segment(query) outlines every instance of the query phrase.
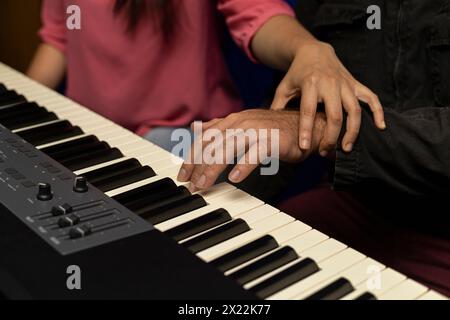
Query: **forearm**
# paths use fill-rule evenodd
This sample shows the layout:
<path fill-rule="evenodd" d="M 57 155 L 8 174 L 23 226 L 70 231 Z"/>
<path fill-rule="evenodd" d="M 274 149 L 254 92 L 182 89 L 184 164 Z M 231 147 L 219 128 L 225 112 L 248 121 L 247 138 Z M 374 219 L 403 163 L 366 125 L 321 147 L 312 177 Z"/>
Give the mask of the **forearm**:
<path fill-rule="evenodd" d="M 388 130 L 381 132 L 376 129 L 367 111 L 363 111 L 363 119 L 359 139 L 353 152 L 348 154 L 338 150 L 335 170 L 335 188 L 353 188 L 358 185 L 363 184 L 384 186 L 407 195 L 423 197 L 430 197 L 450 194 L 450 108 L 424 108 L 401 113 L 386 109 L 385 113 Z"/>
<path fill-rule="evenodd" d="M 278 15 L 268 20 L 255 34 L 251 43 L 252 52 L 259 61 L 264 64 L 280 70 L 287 70 L 291 64 L 300 46 L 318 42 L 295 18 L 285 15 Z"/>
<path fill-rule="evenodd" d="M 62 52 L 55 48 L 47 44 L 41 44 L 36 52 L 28 70 L 27 75 L 32 79 L 50 88 L 55 89 L 59 85 L 63 78 L 65 74 L 66 68 L 66 60 L 65 56 Z"/>

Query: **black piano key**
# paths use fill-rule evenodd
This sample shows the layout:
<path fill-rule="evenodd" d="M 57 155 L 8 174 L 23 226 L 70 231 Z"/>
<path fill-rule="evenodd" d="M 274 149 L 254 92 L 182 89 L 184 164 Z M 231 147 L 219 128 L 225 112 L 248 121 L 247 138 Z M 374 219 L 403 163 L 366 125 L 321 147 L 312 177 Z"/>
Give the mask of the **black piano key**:
<path fill-rule="evenodd" d="M 8 108 L 4 108 L 0 113 L 0 121 L 7 119 L 25 115 L 31 113 L 36 112 L 41 109 L 44 109 L 34 102 L 30 103 L 26 102 L 28 103 L 24 103 L 12 106 Z"/>
<path fill-rule="evenodd" d="M 284 247 L 244 267 L 229 275 L 229 277 L 233 279 L 242 285 L 254 280 L 268 273 L 273 271 L 282 266 L 299 258 L 296 252 L 292 248 L 288 247 Z"/>
<path fill-rule="evenodd" d="M 143 213 L 139 215 L 145 219 L 149 222 L 155 225 L 174 218 L 195 210 L 199 209 L 207 205 L 206 201 L 199 195 L 191 195 L 191 196 L 173 201 L 168 202 L 163 204 L 156 204 L 154 208 Z"/>
<path fill-rule="evenodd" d="M 239 248 L 210 262 L 215 268 L 224 273 L 229 270 L 253 259 L 263 254 L 275 249 L 279 246 L 276 240 L 272 236 L 266 235 Z"/>
<path fill-rule="evenodd" d="M 340 278 L 335 281 L 311 295 L 304 299 L 307 300 L 337 300 L 345 296 L 354 291 L 354 287 L 352 285 L 346 278 Z"/>
<path fill-rule="evenodd" d="M 204 215 L 192 220 L 166 231 L 165 234 L 172 238 L 178 242 L 200 233 L 218 226 L 224 223 L 228 222 L 232 220 L 232 218 L 228 212 L 224 209 L 219 209 Z"/>
<path fill-rule="evenodd" d="M 55 160 L 64 163 L 69 162 L 82 156 L 88 154 L 94 153 L 99 151 L 106 150 L 110 149 L 110 147 L 107 143 L 102 141 L 94 142 L 88 144 L 84 144 L 79 146 L 68 147 L 68 148 L 62 151 L 56 152 L 49 154 L 47 154 Z"/>
<path fill-rule="evenodd" d="M 163 179 L 150 183 L 146 185 L 126 192 L 115 196 L 114 195 L 113 199 L 125 206 L 129 205 L 142 198 L 149 195 L 159 194 L 166 191 L 171 190 L 176 190 L 177 186 L 174 181 L 169 178 L 163 178 Z"/>
<path fill-rule="evenodd" d="M 237 219 L 207 232 L 191 239 L 183 243 L 182 246 L 194 253 L 197 253 L 220 243 L 244 233 L 250 231 L 250 227 L 248 225 L 243 219 Z"/>
<path fill-rule="evenodd" d="M 0 95 L 7 91 L 7 89 L 4 85 L 0 83 Z"/>
<path fill-rule="evenodd" d="M 377 300 L 376 296 L 369 292 L 366 292 L 362 294 L 353 300 Z"/>
<path fill-rule="evenodd" d="M 125 205 L 127 208 L 139 215 L 152 211 L 156 208 L 163 206 L 182 199 L 188 198 L 191 194 L 187 188 L 181 186 L 174 189 L 167 190 L 157 193 L 145 195 L 141 198 L 126 204 Z"/>
<path fill-rule="evenodd" d="M 131 171 L 132 170 L 137 168 L 141 168 L 142 166 L 138 160 L 134 159 L 128 159 L 99 169 L 85 173 L 83 176 L 92 184 L 105 179 L 116 176 L 116 175 Z"/>
<path fill-rule="evenodd" d="M 253 287 L 248 290 L 252 292 L 260 298 L 264 299 L 294 284 L 306 278 L 320 270 L 316 262 L 309 258 L 305 258 L 307 259 L 302 260 L 277 274 L 265 280 Z"/>
<path fill-rule="evenodd" d="M 1 94 L 0 97 L 0 108 L 4 108 L 9 106 L 27 102 L 27 101 L 23 95 L 16 94 L 18 93 L 13 90 L 9 90 L 11 91 L 6 91 Z"/>
<path fill-rule="evenodd" d="M 75 171 L 97 165 L 106 162 L 118 159 L 123 157 L 123 154 L 116 148 L 109 148 L 107 149 L 98 151 L 86 154 L 83 154 L 78 157 L 69 159 L 68 161 L 61 161 L 60 163 L 70 170 Z"/>
<path fill-rule="evenodd" d="M 5 120 L 0 120 L 0 122 L 6 127 L 11 130 L 15 130 L 44 123 L 57 120 L 57 116 L 53 113 L 51 113 L 42 108 L 39 111 L 21 116 L 20 117 L 12 118 Z"/>
<path fill-rule="evenodd" d="M 26 130 L 16 133 L 29 143 L 36 146 L 54 142 L 65 139 L 77 136 L 83 134 L 83 132 L 79 127 L 75 127 L 68 121 L 62 121 L 42 126 Z"/>
<path fill-rule="evenodd" d="M 47 147 L 40 150 L 50 156 L 66 150 L 71 148 L 75 148 L 88 144 L 95 142 L 99 142 L 98 138 L 92 135 L 81 138 L 77 139 L 76 139 L 63 143 L 57 144 L 53 146 Z"/>
<path fill-rule="evenodd" d="M 156 173 L 148 166 L 134 168 L 128 171 L 117 173 L 116 175 L 105 178 L 96 182 L 90 182 L 95 186 L 102 191 L 106 192 L 140 181 L 156 176 Z"/>

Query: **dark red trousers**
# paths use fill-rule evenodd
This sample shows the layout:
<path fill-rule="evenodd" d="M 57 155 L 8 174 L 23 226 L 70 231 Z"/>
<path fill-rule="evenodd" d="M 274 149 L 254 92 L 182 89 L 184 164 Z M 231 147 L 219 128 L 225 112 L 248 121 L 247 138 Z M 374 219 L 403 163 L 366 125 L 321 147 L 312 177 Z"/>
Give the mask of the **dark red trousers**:
<path fill-rule="evenodd" d="M 450 297 L 450 241 L 446 239 L 397 226 L 394 227 L 385 220 L 373 214 L 349 193 L 332 191 L 329 185 L 325 185 L 314 190 L 297 196 L 282 203 L 280 209 L 316 229 L 340 241 L 374 259 L 437 291 Z"/>

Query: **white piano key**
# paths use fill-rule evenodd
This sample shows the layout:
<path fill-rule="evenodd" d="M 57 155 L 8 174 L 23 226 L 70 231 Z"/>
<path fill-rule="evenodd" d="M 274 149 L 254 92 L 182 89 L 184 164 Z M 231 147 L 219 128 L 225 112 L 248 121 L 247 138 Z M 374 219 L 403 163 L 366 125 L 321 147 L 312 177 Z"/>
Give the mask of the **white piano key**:
<path fill-rule="evenodd" d="M 176 179 L 178 175 L 181 165 L 174 165 L 176 166 L 169 167 L 162 169 L 155 169 L 155 170 L 158 174 L 159 175 L 169 177 L 173 179 L 176 183 L 185 185 L 187 183 L 178 182 Z"/>
<path fill-rule="evenodd" d="M 249 204 L 252 203 L 256 206 L 258 206 L 264 204 L 264 202 L 256 198 L 241 190 L 237 189 L 232 192 L 226 193 L 222 195 L 215 197 L 210 197 L 206 196 L 209 202 L 213 204 L 218 203 L 232 203 L 238 201 L 244 201 Z"/>
<path fill-rule="evenodd" d="M 182 164 L 182 162 L 171 154 L 166 151 L 164 151 L 164 156 L 160 159 L 157 160 L 159 161 L 155 161 L 154 166 L 157 170 L 164 170 L 166 169 L 175 167 L 180 168 Z"/>
<path fill-rule="evenodd" d="M 90 133 L 94 134 L 99 131 L 104 130 L 104 128 L 113 127 L 118 127 L 112 123 L 105 122 L 103 121 L 99 121 L 95 119 L 90 119 L 92 120 L 89 120 L 77 123 L 72 123 L 72 125 L 77 126 L 85 133 Z"/>
<path fill-rule="evenodd" d="M 120 145 L 120 149 L 124 155 L 125 153 L 125 155 L 129 153 L 141 151 L 138 153 L 143 154 L 147 154 L 149 150 L 152 150 L 152 147 L 149 145 L 145 145 L 145 141 L 133 141 L 125 145 Z M 159 156 L 163 156 L 163 152 L 159 152 Z"/>
<path fill-rule="evenodd" d="M 423 294 L 427 292 L 428 289 L 424 286 L 410 279 L 407 279 L 401 283 L 385 293 L 378 298 L 381 300 L 413 300 L 419 297 Z"/>
<path fill-rule="evenodd" d="M 376 268 L 381 273 L 382 270 L 384 270 L 385 266 L 370 258 L 367 258 L 362 261 L 351 267 L 337 274 L 332 278 L 318 284 L 303 292 L 299 295 L 294 298 L 297 300 L 302 300 L 324 288 L 340 278 L 345 278 L 355 287 L 362 282 L 371 277 L 375 275 L 371 272 L 372 268 Z"/>
<path fill-rule="evenodd" d="M 353 300 L 361 295 L 366 292 L 369 292 L 378 298 L 380 296 L 397 285 L 406 280 L 406 276 L 392 269 L 388 268 L 382 271 L 380 275 L 380 283 L 373 283 L 373 281 L 367 281 L 358 285 L 355 291 L 346 296 L 341 299 L 343 300 Z"/>
<path fill-rule="evenodd" d="M 66 104 L 61 104 L 54 106 L 50 107 L 46 107 L 46 108 L 49 112 L 53 112 L 58 118 L 70 120 L 74 122 L 78 121 L 78 119 L 83 120 L 83 119 L 87 119 L 91 116 L 90 115 L 89 113 L 78 109 Z M 97 116 L 93 118 L 99 118 L 101 117 Z"/>
<path fill-rule="evenodd" d="M 349 248 L 344 244 L 334 239 L 330 238 L 316 246 L 304 251 L 302 254 L 303 257 L 307 257 L 311 258 L 318 263 L 330 258 L 334 255 L 343 251 Z"/>
<path fill-rule="evenodd" d="M 222 182 L 224 183 L 217 184 L 213 186 L 207 190 L 203 190 L 196 193 L 200 195 L 206 199 L 212 199 L 216 197 L 220 196 L 230 191 L 238 189 L 234 186 L 228 183 Z"/>
<path fill-rule="evenodd" d="M 254 198 L 248 194 L 225 182 L 215 185 L 209 189 L 204 191 L 195 192 L 194 194 L 200 195 L 206 202 L 211 203 L 211 202 L 232 204 L 233 203 L 229 200 L 226 198 L 235 197 L 239 200 L 241 205 L 246 202 L 248 206 L 251 206 L 250 202 L 254 200 Z M 215 200 L 220 197 L 221 201 Z M 259 205 L 262 202 L 258 202 Z M 187 188 L 187 184 L 185 184 Z"/>
<path fill-rule="evenodd" d="M 299 221 L 294 219 L 293 222 L 281 229 L 274 230 L 270 234 L 279 244 L 288 241 L 306 233 L 311 230 L 311 227 Z M 284 212 L 283 215 L 285 215 Z"/>
<path fill-rule="evenodd" d="M 285 242 L 282 242 L 283 246 L 289 246 L 295 250 L 299 255 L 303 255 L 304 251 L 313 247 L 329 239 L 329 237 L 322 233 L 316 230 L 312 229 L 311 230 L 300 236 Z"/>
<path fill-rule="evenodd" d="M 246 243 L 250 242 L 274 230 L 294 221 L 295 219 L 283 213 L 279 213 L 264 220 L 249 226 L 253 229 L 243 234 L 221 243 L 217 245 L 197 253 L 197 256 L 206 261 L 210 261 L 220 256 L 241 246 Z M 257 208 L 256 210 L 255 210 L 257 215 Z"/>
<path fill-rule="evenodd" d="M 417 300 L 447 300 L 449 299 L 445 296 L 437 292 L 431 290 L 427 292 L 419 297 L 418 298 Z"/>
<path fill-rule="evenodd" d="M 276 293 L 268 298 L 270 300 L 291 299 L 314 286 L 332 277 L 336 274 L 343 270 L 350 267 L 365 258 L 365 256 L 354 250 L 349 248 L 331 257 L 319 264 L 320 271 Z M 308 257 L 306 253 L 304 257 Z"/>
<path fill-rule="evenodd" d="M 273 207 L 268 205 L 264 205 L 255 209 L 250 210 L 238 215 L 233 218 L 237 219 L 241 219 L 245 220 L 250 227 L 255 225 L 271 216 L 273 216 L 279 214 L 279 210 Z"/>

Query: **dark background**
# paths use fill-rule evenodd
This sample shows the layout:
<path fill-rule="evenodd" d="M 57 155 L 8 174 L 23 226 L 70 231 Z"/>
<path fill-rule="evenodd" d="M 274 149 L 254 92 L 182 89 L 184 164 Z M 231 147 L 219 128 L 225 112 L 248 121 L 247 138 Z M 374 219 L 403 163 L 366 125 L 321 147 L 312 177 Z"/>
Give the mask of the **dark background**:
<path fill-rule="evenodd" d="M 39 43 L 39 39 L 37 35 L 37 31 L 40 25 L 40 8 L 41 0 L 0 0 L 0 61 L 7 64 L 20 71 L 25 71 L 30 61 L 33 54 Z"/>

